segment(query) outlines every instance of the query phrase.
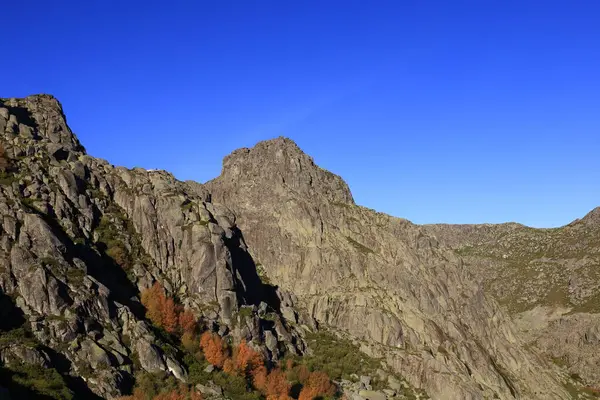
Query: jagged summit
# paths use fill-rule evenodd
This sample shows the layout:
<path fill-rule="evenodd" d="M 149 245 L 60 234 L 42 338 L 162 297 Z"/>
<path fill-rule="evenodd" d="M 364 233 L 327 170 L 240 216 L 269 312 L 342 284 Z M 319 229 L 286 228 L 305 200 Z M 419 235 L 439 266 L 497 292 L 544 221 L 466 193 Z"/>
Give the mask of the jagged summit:
<path fill-rule="evenodd" d="M 582 218 L 579 220 L 582 222 L 593 225 L 599 225 L 600 227 L 600 207 L 596 207 L 588 213 Z"/>
<path fill-rule="evenodd" d="M 226 186 L 235 185 L 239 190 L 239 185 L 264 185 L 265 189 L 274 191 L 291 190 L 298 194 L 306 196 L 323 196 L 330 201 L 348 204 L 355 204 L 348 186 L 341 177 L 323 169 L 316 165 L 313 158 L 304 153 L 294 141 L 284 137 L 279 137 L 274 139 L 262 141 L 251 148 L 242 148 L 234 151 L 224 158 L 222 172 L 219 177 L 208 183 L 209 186 Z"/>
<path fill-rule="evenodd" d="M 69 152 L 77 152 L 86 153 L 84 148 L 69 127 L 61 104 L 54 96 L 46 94 L 41 94 L 20 98 L 0 98 L 0 115 L 5 118 L 0 119 L 0 132 L 8 134 L 7 138 L 17 143 L 32 139 L 36 146 L 45 146 L 51 154 L 60 154 L 59 157 L 67 157 Z"/>

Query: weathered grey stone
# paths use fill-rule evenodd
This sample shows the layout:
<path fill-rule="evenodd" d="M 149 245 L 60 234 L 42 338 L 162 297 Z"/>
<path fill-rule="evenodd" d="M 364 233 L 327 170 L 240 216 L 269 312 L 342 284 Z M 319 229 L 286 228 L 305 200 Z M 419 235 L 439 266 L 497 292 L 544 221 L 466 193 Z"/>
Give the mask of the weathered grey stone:
<path fill-rule="evenodd" d="M 358 393 L 363 399 L 368 400 L 387 400 L 387 398 L 385 394 L 381 392 L 369 390 L 362 390 Z"/>
<path fill-rule="evenodd" d="M 24 124 L 19 124 L 18 127 L 19 131 L 19 135 L 25 138 L 26 138 L 30 139 L 34 137 L 34 132 L 33 128 Z"/>
<path fill-rule="evenodd" d="M 369 390 L 371 390 L 371 377 L 369 376 L 360 376 L 360 383 L 362 388 Z"/>
<path fill-rule="evenodd" d="M 158 348 L 145 340 L 142 339 L 137 342 L 136 351 L 138 355 L 140 363 L 143 369 L 149 372 L 158 372 L 166 370 L 166 366 L 164 361 Z"/>
<path fill-rule="evenodd" d="M 268 330 L 264 332 L 265 338 L 265 344 L 268 349 L 272 352 L 276 353 L 278 344 L 277 339 L 273 333 Z"/>
<path fill-rule="evenodd" d="M 214 366 L 212 365 L 208 365 L 204 370 L 204 372 L 209 373 L 213 372 L 214 370 Z"/>
<path fill-rule="evenodd" d="M 514 326 L 495 301 L 484 293 L 456 254 L 443 247 L 423 228 L 402 220 L 356 206 L 346 184 L 337 176 L 321 169 L 290 140 L 280 138 L 259 143 L 251 149 L 240 149 L 224 159 L 221 175 L 206 184 L 214 203 L 223 204 L 236 215 L 236 221 L 252 254 L 265 268 L 270 280 L 285 291 L 294 293 L 318 325 L 333 327 L 364 343 L 363 349 L 375 356 L 384 358 L 387 364 L 415 386 L 425 388 L 433 398 L 458 399 L 485 397 L 511 398 L 513 391 L 530 398 L 567 398 L 557 372 L 538 362 L 537 356 L 526 350 L 515 336 Z M 430 359 L 428 349 L 441 347 L 446 340 L 454 345 L 444 360 Z M 506 382 L 490 362 L 491 358 L 506 371 L 515 379 Z"/>

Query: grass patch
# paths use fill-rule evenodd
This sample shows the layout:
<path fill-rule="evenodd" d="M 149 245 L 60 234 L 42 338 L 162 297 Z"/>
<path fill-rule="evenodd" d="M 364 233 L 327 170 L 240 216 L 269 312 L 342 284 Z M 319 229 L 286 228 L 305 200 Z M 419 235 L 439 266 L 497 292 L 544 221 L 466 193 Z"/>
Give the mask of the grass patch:
<path fill-rule="evenodd" d="M 267 285 L 271 285 L 271 282 L 269 278 L 263 265 L 261 264 L 257 264 L 256 267 L 256 271 L 259 278 L 263 284 Z"/>
<path fill-rule="evenodd" d="M 106 210 L 100 221 L 96 231 L 98 235 L 98 242 L 102 243 L 104 248 L 104 253 L 109 257 L 126 272 L 131 278 L 132 267 L 137 261 L 150 266 L 153 262 L 144 250 L 141 244 L 141 239 L 135 230 L 133 224 L 126 216 L 121 208 L 116 205 L 111 204 Z"/>
<path fill-rule="evenodd" d="M 0 348 L 10 345 L 17 344 L 21 344 L 30 347 L 34 348 L 39 344 L 33 335 L 29 330 L 22 326 L 5 332 L 0 332 Z"/>
<path fill-rule="evenodd" d="M 0 368 L 0 384 L 8 389 L 13 399 L 31 399 L 35 398 L 65 400 L 70 400 L 74 398 L 73 393 L 68 387 L 62 376 L 54 368 L 47 368 L 35 365 L 24 364 L 9 367 L 4 367 Z"/>
<path fill-rule="evenodd" d="M 78 268 L 74 267 L 71 267 L 66 270 L 66 276 L 69 282 L 74 283 L 80 285 L 83 283 L 83 280 L 86 275 L 86 273 L 82 270 Z"/>
<path fill-rule="evenodd" d="M 339 202 L 331 202 L 330 204 L 334 205 L 335 206 L 350 209 L 351 207 L 350 205 L 345 203 Z"/>
<path fill-rule="evenodd" d="M 298 363 L 306 365 L 311 370 L 318 370 L 326 372 L 333 380 L 345 379 L 350 379 L 351 374 L 363 375 L 373 373 L 380 367 L 380 361 L 369 357 L 360 351 L 358 347 L 348 340 L 339 338 L 327 332 L 317 332 L 308 334 L 306 338 L 309 346 L 314 353 L 311 355 L 307 355 L 297 360 Z"/>
<path fill-rule="evenodd" d="M 10 186 L 11 185 L 18 180 L 18 177 L 13 173 L 5 171 L 0 171 L 0 185 L 6 186 Z"/>
<path fill-rule="evenodd" d="M 181 210 L 185 211 L 188 210 L 192 209 L 194 206 L 196 204 L 188 200 L 185 200 L 181 205 Z"/>
<path fill-rule="evenodd" d="M 242 319 L 245 319 L 252 316 L 253 314 L 253 312 L 252 307 L 240 307 L 238 314 Z"/>
<path fill-rule="evenodd" d="M 60 264 L 56 259 L 49 257 L 44 257 L 40 259 L 40 260 L 43 266 L 49 267 L 52 268 L 56 268 L 60 266 Z"/>

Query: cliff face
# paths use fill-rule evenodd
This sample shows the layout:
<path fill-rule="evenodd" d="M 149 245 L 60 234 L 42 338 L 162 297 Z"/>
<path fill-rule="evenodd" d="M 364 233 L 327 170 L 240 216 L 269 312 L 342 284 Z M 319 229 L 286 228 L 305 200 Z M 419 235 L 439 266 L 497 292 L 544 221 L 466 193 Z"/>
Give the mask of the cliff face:
<path fill-rule="evenodd" d="M 600 208 L 596 208 L 582 218 L 560 228 L 546 229 L 536 229 L 517 224 L 481 225 L 428 225 L 425 229 L 451 248 L 465 260 L 467 267 L 488 293 L 492 294 L 514 317 L 523 337 L 531 347 L 535 347 L 572 375 L 594 388 L 600 385 L 600 279 Z"/>
<path fill-rule="evenodd" d="M 411 383 L 424 388 L 435 398 L 445 399 L 516 398 L 567 398 L 552 367 L 524 349 L 511 321 L 494 300 L 485 294 L 473 279 L 458 256 L 439 244 L 425 229 L 402 220 L 356 206 L 346 185 L 339 177 L 321 169 L 291 141 L 281 138 L 257 144 L 254 148 L 238 150 L 224 160 L 222 175 L 205 185 L 215 201 L 229 207 L 235 214 L 254 258 L 263 265 L 272 280 L 298 296 L 301 304 L 320 325 L 335 328 L 362 342 L 366 351 L 386 359 L 389 365 L 402 372 Z"/>
<path fill-rule="evenodd" d="M 184 381 L 188 371 L 182 355 L 147 322 L 138 295 L 156 280 L 196 314 L 204 327 L 236 341 L 247 339 L 274 361 L 285 355 L 310 353 L 304 338 L 309 330 L 329 330 L 361 346 L 362 351 L 382 360 L 381 369 L 398 373 L 436 399 L 570 399 L 562 384 L 567 375 L 525 346 L 524 339 L 507 314 L 483 288 L 463 260 L 437 231 L 355 205 L 348 186 L 340 177 L 320 168 L 290 140 L 281 138 L 259 143 L 251 149 L 239 149 L 224 159 L 222 175 L 204 185 L 178 181 L 166 171 L 128 170 L 89 156 L 67 126 L 60 104 L 49 95 L 0 100 L 0 137 L 10 164 L 0 178 L 0 304 L 3 315 L 13 315 L 1 330 L 25 329 L 32 337 L 0 340 L 0 359 L 6 367 L 22 362 L 54 367 L 81 396 L 112 398 L 131 388 L 136 371 L 165 371 Z"/>
<path fill-rule="evenodd" d="M 298 353 L 303 347 L 302 341 L 280 318 L 282 306 L 275 303 L 275 314 L 266 322 L 255 314 L 243 319 L 239 312 L 241 306 L 255 307 L 263 303 L 269 307 L 278 295 L 291 301 L 289 294 L 273 292 L 275 288 L 261 283 L 233 215 L 227 208 L 206 201 L 209 194 L 196 185 L 179 182 L 169 173 L 115 168 L 105 161 L 88 156 L 66 124 L 60 104 L 51 96 L 34 96 L 23 99 L 9 99 L 0 101 L 0 131 L 9 165 L 3 174 L 0 189 L 1 237 L 0 272 L 3 312 L 20 314 L 27 331 L 32 332 L 34 344 L 8 339 L 1 350 L 0 356 L 7 367 L 26 359 L 45 366 L 55 366 L 61 374 L 75 377 L 81 386 L 102 397 L 116 396 L 130 388 L 135 370 L 166 371 L 183 380 L 187 374 L 176 351 L 165 352 L 165 344 L 146 320 L 138 296 L 139 292 L 158 280 L 173 295 L 203 318 L 207 326 L 236 338 L 262 343 L 269 337 L 268 356 L 275 359 L 285 352 Z"/>

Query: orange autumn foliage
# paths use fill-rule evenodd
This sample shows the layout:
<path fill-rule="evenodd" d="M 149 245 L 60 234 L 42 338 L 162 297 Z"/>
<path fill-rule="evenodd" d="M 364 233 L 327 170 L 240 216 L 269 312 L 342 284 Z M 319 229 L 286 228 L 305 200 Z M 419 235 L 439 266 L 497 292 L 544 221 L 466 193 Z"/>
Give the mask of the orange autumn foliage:
<path fill-rule="evenodd" d="M 312 400 L 317 397 L 331 397 L 335 394 L 336 390 L 335 386 L 331 382 L 328 375 L 324 372 L 312 372 L 308 377 L 300 394 L 298 400 Z"/>
<path fill-rule="evenodd" d="M 174 300 L 166 295 L 163 287 L 159 282 L 155 282 L 153 286 L 146 290 L 142 291 L 141 296 L 142 303 L 147 309 L 146 315 L 155 325 L 164 329 L 170 333 L 175 333 L 179 328 L 183 332 L 192 332 L 195 328 L 195 316 L 188 310 L 181 311 L 182 307 L 177 305 Z"/>
<path fill-rule="evenodd" d="M 143 389 L 135 388 L 132 395 L 130 396 L 124 396 L 118 397 L 118 400 L 147 400 L 146 394 L 141 390 Z"/>
<path fill-rule="evenodd" d="M 192 312 L 186 309 L 187 310 L 185 310 L 179 314 L 179 325 L 183 332 L 185 333 L 192 332 L 195 330 L 196 324 L 196 319 Z"/>
<path fill-rule="evenodd" d="M 142 291 L 141 295 L 141 299 L 142 303 L 147 309 L 146 316 L 149 319 L 156 325 L 162 327 L 162 311 L 163 307 L 162 305 L 165 299 L 164 291 L 161 284 L 156 281 L 153 286 L 146 290 Z"/>
<path fill-rule="evenodd" d="M 162 325 L 165 330 L 170 333 L 174 333 L 177 329 L 179 320 L 177 312 L 177 308 L 172 298 L 167 298 L 165 297 L 162 303 Z"/>
<path fill-rule="evenodd" d="M 296 374 L 300 383 L 305 384 L 308 379 L 310 375 L 310 371 L 308 369 L 305 365 L 300 365 L 295 368 L 295 370 Z"/>
<path fill-rule="evenodd" d="M 267 382 L 267 377 L 268 375 L 267 368 L 263 365 L 257 367 L 251 371 L 252 381 L 255 388 L 261 391 L 265 391 Z"/>
<path fill-rule="evenodd" d="M 242 340 L 240 344 L 236 349 L 233 360 L 234 364 L 234 368 L 236 372 L 243 375 L 252 374 L 252 371 L 257 368 L 264 365 L 264 362 L 261 354 L 256 351 L 249 346 L 245 340 Z"/>
<path fill-rule="evenodd" d="M 289 359 L 286 362 L 286 370 L 290 370 L 294 367 L 294 363 L 293 360 Z"/>
<path fill-rule="evenodd" d="M 268 400 L 286 400 L 290 398 L 289 393 L 291 386 L 289 382 L 287 381 L 285 373 L 280 369 L 276 368 L 269 373 L 266 379 L 266 383 L 264 391 Z"/>
<path fill-rule="evenodd" d="M 223 365 L 223 371 L 227 373 L 228 374 L 235 374 L 235 369 L 233 360 L 231 358 L 227 358 L 224 362 Z"/>
<path fill-rule="evenodd" d="M 227 358 L 227 349 L 225 344 L 221 337 L 215 334 L 206 331 L 201 335 L 200 342 L 200 346 L 202 350 L 207 361 L 211 364 L 217 367 L 222 368 Z"/>

